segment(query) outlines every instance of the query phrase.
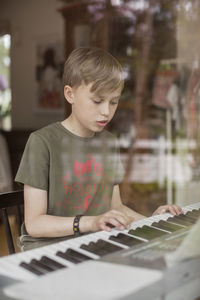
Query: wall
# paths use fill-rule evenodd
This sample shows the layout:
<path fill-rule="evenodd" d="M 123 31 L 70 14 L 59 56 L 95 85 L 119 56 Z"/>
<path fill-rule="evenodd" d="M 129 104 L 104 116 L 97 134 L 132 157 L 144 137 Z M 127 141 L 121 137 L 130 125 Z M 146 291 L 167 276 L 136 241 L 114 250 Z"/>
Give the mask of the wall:
<path fill-rule="evenodd" d="M 16 0 L 1 0 L 0 5 L 0 20 L 7 20 L 10 22 L 11 34 L 11 78 L 12 100 L 12 129 L 32 129 L 39 128 L 45 125 L 63 118 L 64 112 L 57 114 L 48 113 L 50 114 L 39 113 L 35 111 L 36 91 L 35 69 L 36 63 L 36 45 L 38 41 L 55 38 L 63 41 L 64 37 L 64 21 L 61 14 L 56 10 L 63 4 L 56 0 Z M 64 43 L 62 43 L 63 47 L 64 49 Z"/>

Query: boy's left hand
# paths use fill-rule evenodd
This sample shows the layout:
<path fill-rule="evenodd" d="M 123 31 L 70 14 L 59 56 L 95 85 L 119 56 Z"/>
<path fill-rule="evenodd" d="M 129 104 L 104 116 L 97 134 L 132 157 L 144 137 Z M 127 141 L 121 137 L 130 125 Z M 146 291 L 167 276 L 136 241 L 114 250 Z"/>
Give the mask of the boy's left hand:
<path fill-rule="evenodd" d="M 152 216 L 153 215 L 156 215 L 163 214 L 168 212 L 172 214 L 173 215 L 177 215 L 182 214 L 184 213 L 182 209 L 179 206 L 175 205 L 164 205 L 159 207 L 153 212 Z"/>

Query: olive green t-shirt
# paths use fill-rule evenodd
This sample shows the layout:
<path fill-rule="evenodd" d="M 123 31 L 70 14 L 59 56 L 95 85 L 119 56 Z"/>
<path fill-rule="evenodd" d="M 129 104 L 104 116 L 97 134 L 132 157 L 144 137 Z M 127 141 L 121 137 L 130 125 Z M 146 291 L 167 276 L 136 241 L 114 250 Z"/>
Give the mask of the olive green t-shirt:
<path fill-rule="evenodd" d="M 119 184 L 122 180 L 124 171 L 120 160 L 118 143 L 116 137 L 104 129 L 101 133 L 97 133 L 91 138 L 83 138 L 75 135 L 66 129 L 59 121 L 36 131 L 31 134 L 26 145 L 18 171 L 15 180 L 18 182 L 48 191 L 48 203 L 47 214 L 59 216 L 74 216 L 78 214 L 89 215 L 96 215 L 101 214 L 107 211 L 111 208 L 111 201 L 114 184 Z"/>

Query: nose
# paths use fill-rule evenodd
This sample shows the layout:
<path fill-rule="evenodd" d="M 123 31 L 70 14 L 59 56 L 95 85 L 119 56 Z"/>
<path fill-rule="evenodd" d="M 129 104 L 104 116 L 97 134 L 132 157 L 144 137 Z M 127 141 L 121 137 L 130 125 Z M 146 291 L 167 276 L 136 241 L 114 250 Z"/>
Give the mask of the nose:
<path fill-rule="evenodd" d="M 105 102 L 103 104 L 102 102 L 101 109 L 101 114 L 104 116 L 109 116 L 110 110 L 109 103 Z"/>

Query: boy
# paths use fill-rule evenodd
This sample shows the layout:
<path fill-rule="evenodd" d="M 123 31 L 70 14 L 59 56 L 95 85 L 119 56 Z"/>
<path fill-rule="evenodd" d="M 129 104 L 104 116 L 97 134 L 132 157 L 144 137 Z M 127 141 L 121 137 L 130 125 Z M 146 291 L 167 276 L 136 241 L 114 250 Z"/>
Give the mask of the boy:
<path fill-rule="evenodd" d="M 115 113 L 124 84 L 122 67 L 114 57 L 101 49 L 95 48 L 78 48 L 72 52 L 65 64 L 63 77 L 64 85 L 64 96 L 71 105 L 72 109 L 71 115 L 62 122 L 58 122 L 45 127 L 32 133 L 27 143 L 19 169 L 15 180 L 24 184 L 25 218 L 25 224 L 22 229 L 22 235 L 20 239 L 20 245 L 23 250 L 29 249 L 68 238 L 80 233 L 95 232 L 101 230 L 111 231 L 111 225 L 123 231 L 132 221 L 145 217 L 123 205 L 120 198 L 119 185 L 123 177 L 123 169 L 120 162 L 117 141 L 114 136 L 103 129 L 111 120 Z M 155 213 L 161 213 L 161 209 L 168 210 L 174 214 L 179 214 L 182 210 L 176 206 L 166 206 L 158 209 Z"/>

